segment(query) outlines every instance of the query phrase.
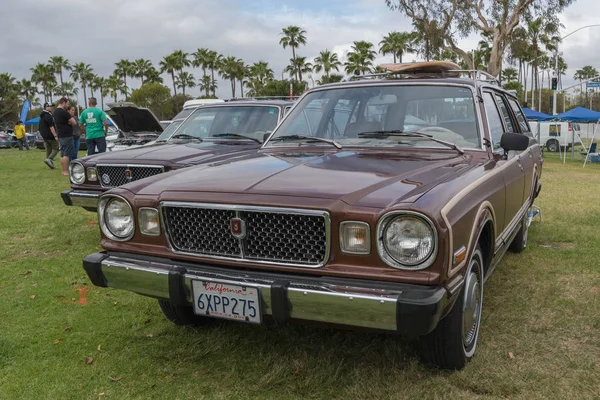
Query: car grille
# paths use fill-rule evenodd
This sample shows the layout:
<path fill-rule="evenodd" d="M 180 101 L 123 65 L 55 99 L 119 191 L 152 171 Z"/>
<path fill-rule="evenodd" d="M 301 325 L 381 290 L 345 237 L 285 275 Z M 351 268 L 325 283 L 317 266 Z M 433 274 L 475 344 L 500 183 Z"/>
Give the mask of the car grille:
<path fill-rule="evenodd" d="M 103 187 L 117 187 L 128 183 L 134 181 L 142 179 L 162 173 L 164 170 L 162 166 L 137 166 L 133 165 L 129 166 L 123 165 L 97 165 L 97 174 L 100 182 Z M 128 174 L 127 170 L 131 171 Z"/>
<path fill-rule="evenodd" d="M 162 214 L 167 234 L 174 251 L 183 253 L 240 260 L 316 267 L 324 264 L 329 253 L 329 216 L 324 212 L 277 210 L 267 209 L 226 209 L 192 205 L 179 205 L 170 203 L 162 205 Z M 245 236 L 240 239 L 233 236 L 232 223 L 233 218 L 239 218 L 245 225 Z"/>

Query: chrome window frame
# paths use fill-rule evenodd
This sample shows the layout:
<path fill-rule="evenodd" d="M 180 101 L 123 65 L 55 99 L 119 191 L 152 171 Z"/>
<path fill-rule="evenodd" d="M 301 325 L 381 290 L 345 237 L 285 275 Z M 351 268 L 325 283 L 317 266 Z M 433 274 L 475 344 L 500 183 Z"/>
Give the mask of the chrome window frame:
<path fill-rule="evenodd" d="M 284 120 L 288 119 L 290 114 L 299 106 L 306 96 L 316 92 L 346 88 L 361 88 L 377 86 L 449 86 L 469 89 L 472 93 L 473 97 L 473 103 L 477 117 L 475 122 L 477 125 L 480 137 L 480 147 L 462 147 L 463 150 L 488 152 L 484 143 L 485 134 L 482 116 L 480 108 L 477 103 L 480 96 L 477 87 L 471 84 L 451 82 L 418 82 L 420 83 L 401 81 L 387 80 L 385 81 L 366 82 L 359 84 L 353 84 L 345 86 L 341 83 L 334 86 L 325 86 L 314 88 L 306 92 L 295 102 L 294 106 L 286 115 Z M 289 145 L 287 146 L 283 143 L 273 146 L 267 146 L 280 127 L 282 120 L 266 141 L 262 144 L 261 149 L 277 149 L 289 147 L 298 147 Z M 444 149 L 444 147 L 420 146 L 417 149 L 433 149 L 435 150 Z M 373 146 L 343 145 L 344 147 L 357 148 L 373 148 Z M 397 147 L 382 147 L 389 149 L 394 149 Z M 378 145 L 377 149 L 383 148 Z"/>
<path fill-rule="evenodd" d="M 163 230 L 167 239 L 169 250 L 176 254 L 195 257 L 238 262 L 249 264 L 276 265 L 287 267 L 313 268 L 320 268 L 324 266 L 328 263 L 331 252 L 331 218 L 329 212 L 321 210 L 294 208 L 272 207 L 237 205 L 206 203 L 185 202 L 171 201 L 161 201 L 158 206 L 160 222 Z M 164 218 L 164 207 L 178 207 L 210 209 L 235 211 L 238 218 L 240 212 L 256 212 L 286 214 L 313 216 L 319 216 L 324 217 L 326 242 L 325 245 L 325 254 L 322 261 L 318 264 L 312 265 L 250 259 L 244 258 L 242 242 L 245 239 L 237 239 L 240 245 L 241 251 L 239 258 L 187 252 L 176 249 L 173 244 L 169 230 Z"/>

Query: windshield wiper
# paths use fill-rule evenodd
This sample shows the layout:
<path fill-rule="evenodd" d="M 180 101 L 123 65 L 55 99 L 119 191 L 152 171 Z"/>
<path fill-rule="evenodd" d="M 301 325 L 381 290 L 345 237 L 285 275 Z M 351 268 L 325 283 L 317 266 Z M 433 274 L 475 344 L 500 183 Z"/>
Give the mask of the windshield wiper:
<path fill-rule="evenodd" d="M 399 130 L 382 130 L 378 131 L 363 132 L 358 134 L 358 137 L 369 138 L 386 138 L 391 136 L 400 137 L 413 137 L 426 138 L 430 140 L 444 145 L 453 149 L 457 151 L 461 154 L 464 154 L 464 152 L 460 147 L 453 143 L 438 139 L 430 135 L 417 132 L 408 131 L 406 132 Z"/>
<path fill-rule="evenodd" d="M 287 135 L 285 136 L 281 136 L 270 139 L 269 141 L 298 141 L 302 140 L 308 142 L 321 142 L 330 144 L 339 149 L 343 148 L 339 143 L 333 140 L 316 137 L 301 135 Z"/>
<path fill-rule="evenodd" d="M 245 139 L 254 141 L 262 145 L 262 141 L 258 140 L 258 139 L 243 135 L 234 133 L 221 133 L 219 134 L 215 134 L 210 137 L 214 137 L 218 138 L 221 137 L 239 139 Z"/>
<path fill-rule="evenodd" d="M 201 142 L 204 141 L 200 138 L 192 135 L 184 134 L 177 134 L 173 136 L 169 139 L 184 139 L 197 140 Z"/>

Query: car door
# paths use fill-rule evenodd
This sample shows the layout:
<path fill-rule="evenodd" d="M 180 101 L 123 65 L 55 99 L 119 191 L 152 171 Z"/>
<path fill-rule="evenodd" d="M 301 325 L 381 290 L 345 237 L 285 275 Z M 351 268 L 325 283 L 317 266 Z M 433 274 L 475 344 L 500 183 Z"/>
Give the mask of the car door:
<path fill-rule="evenodd" d="M 500 146 L 500 141 L 503 134 L 511 129 L 512 125 L 507 125 L 507 121 L 511 119 L 509 114 L 507 119 L 501 110 L 496 96 L 496 92 L 488 91 L 483 91 L 484 104 L 488 120 L 493 151 L 496 156 L 498 167 L 502 169 L 502 175 L 505 186 L 505 193 L 503 229 L 506 229 L 515 218 L 523 203 L 524 187 L 525 176 L 524 171 L 519 154 L 509 154 L 507 160 L 502 157 L 504 151 Z"/>
<path fill-rule="evenodd" d="M 541 155 L 541 150 L 539 146 L 531 146 L 521 154 L 521 161 L 524 171 L 525 181 L 523 203 L 527 202 L 531 198 L 534 188 L 533 183 L 535 171 L 535 165 L 540 163 Z M 530 143 L 535 144 L 536 142 L 530 127 L 517 101 L 512 98 L 508 97 L 506 98 L 516 120 L 517 125 L 522 133 L 530 138 Z"/>

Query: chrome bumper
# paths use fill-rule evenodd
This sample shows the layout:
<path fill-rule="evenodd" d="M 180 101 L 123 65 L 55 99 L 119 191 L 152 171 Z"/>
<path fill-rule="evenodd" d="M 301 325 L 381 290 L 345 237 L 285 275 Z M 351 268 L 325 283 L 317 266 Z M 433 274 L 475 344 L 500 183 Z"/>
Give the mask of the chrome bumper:
<path fill-rule="evenodd" d="M 80 191 L 69 190 L 61 192 L 61 196 L 64 202 L 68 206 L 79 206 L 84 208 L 90 211 L 97 211 L 97 206 L 98 200 L 101 194 L 100 192 L 84 191 Z"/>
<path fill-rule="evenodd" d="M 158 299 L 166 299 L 177 305 L 192 305 L 192 280 L 199 280 L 254 287 L 258 289 L 262 303 L 262 312 L 276 321 L 283 322 L 291 319 L 388 331 L 393 331 L 409 335 L 422 335 L 431 332 L 448 310 L 453 300 L 444 288 L 353 279 L 343 279 L 233 270 L 228 268 L 180 262 L 150 257 L 102 252 L 89 255 L 83 261 L 83 266 L 94 285 L 126 290 Z"/>

